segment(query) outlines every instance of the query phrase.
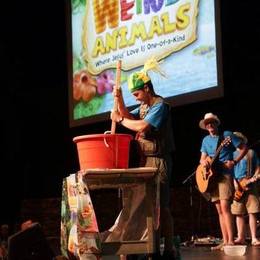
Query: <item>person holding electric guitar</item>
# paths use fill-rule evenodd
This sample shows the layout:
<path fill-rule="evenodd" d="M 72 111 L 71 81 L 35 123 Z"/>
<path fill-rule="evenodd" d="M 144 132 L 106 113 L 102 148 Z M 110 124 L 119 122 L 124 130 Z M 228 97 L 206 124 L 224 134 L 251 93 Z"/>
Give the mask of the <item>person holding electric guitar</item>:
<path fill-rule="evenodd" d="M 234 166 L 243 158 L 247 151 L 247 145 L 239 138 L 230 131 L 225 131 L 221 132 L 219 129 L 220 121 L 216 114 L 210 113 L 206 113 L 203 119 L 199 123 L 199 127 L 204 130 L 208 131 L 208 135 L 203 138 L 201 146 L 201 150 L 200 164 L 196 172 L 196 178 L 199 189 L 201 191 L 207 192 L 210 196 L 211 202 L 215 204 L 217 210 L 223 242 L 219 245 L 210 249 L 214 250 L 221 250 L 225 244 L 226 245 L 234 244 L 233 219 L 231 212 L 231 204 L 233 197 L 233 182 L 232 175 Z M 237 148 L 239 148 L 239 152 L 235 158 L 233 157 L 233 153 Z M 208 182 L 208 186 L 204 184 Z M 201 184 L 202 188 L 199 188 Z"/>
<path fill-rule="evenodd" d="M 260 204 L 256 181 L 260 178 L 260 162 L 255 151 L 253 149 L 249 149 L 247 153 L 240 162 L 235 165 L 234 170 L 234 185 L 235 187 L 234 200 L 231 206 L 231 212 L 236 216 L 237 238 L 235 241 L 236 244 L 245 244 L 246 227 L 245 226 L 245 214 L 248 214 L 249 218 L 249 225 L 251 236 L 251 244 L 254 246 L 260 246 L 260 240 L 256 238 L 257 224 L 257 215 L 260 211 Z M 242 140 L 246 145 L 247 141 L 246 136 L 239 132 L 234 132 L 234 134 Z M 233 153 L 236 157 L 239 152 L 239 148 Z"/>

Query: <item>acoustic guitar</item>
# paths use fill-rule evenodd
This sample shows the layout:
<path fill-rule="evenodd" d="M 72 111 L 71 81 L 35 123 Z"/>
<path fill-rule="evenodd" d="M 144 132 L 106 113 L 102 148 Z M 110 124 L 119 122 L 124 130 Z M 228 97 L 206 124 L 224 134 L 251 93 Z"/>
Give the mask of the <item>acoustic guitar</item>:
<path fill-rule="evenodd" d="M 229 145 L 231 142 L 231 138 L 228 136 L 221 142 L 217 149 L 215 154 L 212 158 L 208 156 L 206 159 L 209 163 L 209 167 L 204 167 L 203 165 L 199 164 L 196 170 L 196 181 L 198 188 L 201 193 L 208 192 L 211 188 L 212 186 L 215 182 L 215 178 L 216 176 L 215 171 L 213 165 L 216 159 L 220 153 L 223 147 Z"/>
<path fill-rule="evenodd" d="M 235 179 L 235 180 L 237 184 L 237 189 L 235 191 L 234 196 L 234 200 L 238 202 L 240 201 L 243 196 L 245 192 L 246 191 L 250 189 L 248 186 L 250 184 L 255 182 L 260 179 L 260 175 L 258 174 L 253 175 L 255 176 L 249 177 L 245 177 L 239 180 Z"/>

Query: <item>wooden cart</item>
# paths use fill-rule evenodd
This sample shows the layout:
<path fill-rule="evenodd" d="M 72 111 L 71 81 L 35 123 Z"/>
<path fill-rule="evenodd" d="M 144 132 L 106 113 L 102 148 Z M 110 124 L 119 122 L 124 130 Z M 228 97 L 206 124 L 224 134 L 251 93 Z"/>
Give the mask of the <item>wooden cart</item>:
<path fill-rule="evenodd" d="M 150 198 L 155 197 L 154 193 L 159 191 L 154 188 L 158 182 L 157 169 L 150 167 L 138 167 L 140 168 L 118 169 L 90 169 L 83 171 L 83 180 L 88 186 L 89 190 L 119 188 L 126 189 L 132 185 L 136 185 L 140 184 L 145 185 L 145 200 L 146 206 L 143 213 L 146 217 L 147 239 L 142 240 L 118 241 L 102 242 L 101 247 L 102 255 L 116 255 L 139 254 L 146 254 L 150 255 L 158 250 L 159 246 L 159 240 L 157 236 L 158 232 L 155 229 L 155 221 L 154 217 L 155 207 L 154 201 Z M 122 202 L 124 206 L 124 200 Z"/>

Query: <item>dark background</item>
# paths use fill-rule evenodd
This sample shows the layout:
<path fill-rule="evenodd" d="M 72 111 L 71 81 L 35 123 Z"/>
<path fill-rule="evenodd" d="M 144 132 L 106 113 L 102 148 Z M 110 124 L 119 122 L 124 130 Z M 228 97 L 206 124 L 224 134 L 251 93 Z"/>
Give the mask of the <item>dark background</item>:
<path fill-rule="evenodd" d="M 61 190 L 62 178 L 78 170 L 77 151 L 72 139 L 74 136 L 92 133 L 102 133 L 106 130 L 110 129 L 111 123 L 109 119 L 105 122 L 70 129 L 68 117 L 67 48 L 65 0 L 35 2 L 25 1 L 13 1 L 1 5 L 0 24 L 0 47 L 1 75 L 0 79 L 1 93 L 0 111 L 1 115 L 0 169 L 1 173 L 0 186 L 0 223 L 17 221 L 19 217 L 20 205 L 21 200 L 31 198 L 61 197 Z M 174 135 L 176 142 L 176 150 L 174 157 L 173 187 L 181 186 L 183 181 L 193 172 L 197 165 L 200 155 L 199 151 L 201 139 L 205 133 L 198 127 L 198 123 L 206 112 L 212 112 L 218 115 L 225 129 L 241 131 L 248 136 L 249 142 L 259 152 L 258 141 L 260 137 L 259 114 L 259 96 L 257 91 L 260 85 L 260 73 L 259 69 L 260 53 L 259 43 L 260 33 L 260 9 L 251 1 L 221 0 L 222 57 L 223 67 L 224 97 L 208 101 L 173 108 L 173 119 Z"/>

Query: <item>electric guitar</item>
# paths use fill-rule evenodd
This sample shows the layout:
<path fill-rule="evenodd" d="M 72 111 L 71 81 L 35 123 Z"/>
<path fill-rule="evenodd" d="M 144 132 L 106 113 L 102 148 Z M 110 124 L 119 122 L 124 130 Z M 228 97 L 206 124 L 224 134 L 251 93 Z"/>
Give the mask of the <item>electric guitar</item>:
<path fill-rule="evenodd" d="M 222 141 L 217 149 L 215 154 L 212 158 L 208 156 L 206 159 L 209 163 L 209 167 L 204 167 L 203 165 L 199 164 L 196 170 L 196 180 L 199 191 L 202 193 L 209 191 L 212 186 L 213 185 L 215 180 L 214 180 L 216 176 L 213 164 L 220 153 L 223 147 L 229 145 L 231 142 L 231 138 L 228 136 Z"/>
<path fill-rule="evenodd" d="M 248 185 L 257 181 L 260 179 L 260 175 L 258 173 L 251 177 L 245 177 L 239 180 L 235 179 L 234 179 L 237 185 L 237 189 L 235 191 L 234 196 L 234 200 L 238 202 L 240 201 L 245 192 L 246 191 L 250 189 L 248 186 Z"/>

